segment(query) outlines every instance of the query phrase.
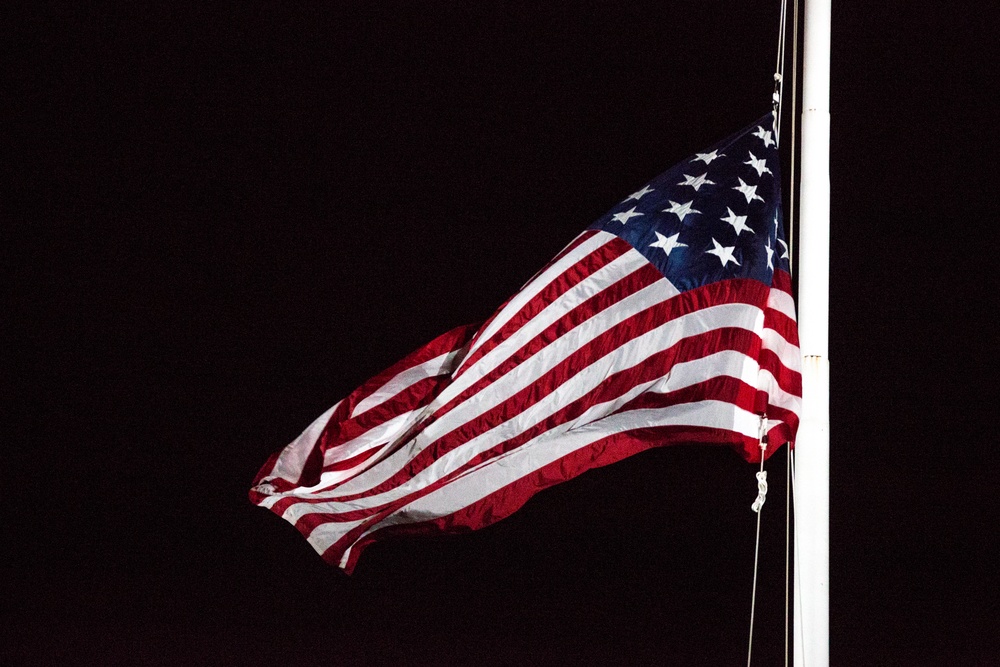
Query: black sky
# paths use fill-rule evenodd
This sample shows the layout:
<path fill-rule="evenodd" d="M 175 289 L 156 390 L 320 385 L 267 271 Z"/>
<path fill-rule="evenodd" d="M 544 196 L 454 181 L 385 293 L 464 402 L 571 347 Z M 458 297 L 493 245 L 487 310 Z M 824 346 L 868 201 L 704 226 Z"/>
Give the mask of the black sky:
<path fill-rule="evenodd" d="M 514 516 L 467 536 L 387 542 L 368 549 L 351 578 L 326 565 L 289 525 L 247 502 L 246 489 L 263 461 L 354 387 L 438 334 L 488 315 L 577 233 L 648 179 L 768 111 L 776 42 L 777 2 L 675 3 L 332 3 L 325 5 L 162 3 L 160 7 L 32 4 L 5 12 L 3 42 L 9 50 L 2 195 L 5 313 L 4 443 L 6 483 L 0 664 L 231 664 L 431 665 L 438 664 L 742 664 L 745 658 L 753 553 L 754 470 L 728 450 L 682 446 L 649 452 L 540 493 Z M 926 2 L 835 1 L 832 101 L 832 288 L 831 663 L 837 665 L 1000 665 L 994 383 L 996 265 L 995 60 L 988 56 L 998 12 Z M 771 458 L 771 495 L 765 508 L 755 665 L 780 664 L 783 640 L 784 456 Z"/>

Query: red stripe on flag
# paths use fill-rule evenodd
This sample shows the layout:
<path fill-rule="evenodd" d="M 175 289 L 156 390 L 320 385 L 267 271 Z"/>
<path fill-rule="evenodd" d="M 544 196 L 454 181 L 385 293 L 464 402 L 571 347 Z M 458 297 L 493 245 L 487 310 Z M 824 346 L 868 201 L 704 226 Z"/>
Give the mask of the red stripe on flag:
<path fill-rule="evenodd" d="M 345 444 L 350 439 L 339 437 L 341 427 L 353 433 L 346 423 L 354 409 L 359 403 L 400 374 L 427 361 L 462 348 L 478 329 L 478 325 L 472 324 L 458 327 L 436 338 L 369 380 L 339 403 L 310 450 L 297 480 L 275 478 L 268 480 L 277 493 L 285 493 L 298 486 L 311 486 L 318 482 L 323 469 L 325 452 L 333 448 Z M 255 487 L 272 474 L 284 449 L 272 455 L 256 475 L 253 483 Z M 251 501 L 258 503 L 267 496 L 251 490 Z M 382 417 L 392 418 L 387 412 L 381 412 Z"/>
<path fill-rule="evenodd" d="M 350 556 L 344 566 L 345 573 L 352 573 L 363 550 L 372 543 L 389 536 L 452 533 L 474 530 L 490 525 L 508 516 L 520 508 L 537 492 L 554 485 L 571 479 L 588 470 L 611 464 L 651 448 L 668 444 L 689 443 L 733 445 L 733 432 L 717 429 L 692 426 L 661 426 L 633 430 L 608 436 L 583 449 L 577 450 L 518 479 L 500 489 L 448 516 L 424 522 L 395 525 L 375 530 L 352 545 Z M 323 552 L 322 557 L 332 565 L 338 566 L 350 542 L 341 539 Z M 741 448 L 757 447 L 756 439 L 742 437 L 747 441 Z"/>
<path fill-rule="evenodd" d="M 479 434 L 490 430 L 534 405 L 557 389 L 583 368 L 611 353 L 636 338 L 701 304 L 739 303 L 754 300 L 752 292 L 760 293 L 763 286 L 753 281 L 743 281 L 743 287 L 754 286 L 754 290 L 727 289 L 722 283 L 716 283 L 673 298 L 670 302 L 675 308 L 664 308 L 662 304 L 656 304 L 620 322 L 575 351 L 528 386 L 470 421 L 460 424 L 425 447 L 387 479 L 371 488 L 337 497 L 339 501 L 346 502 L 389 491 L 405 483 L 446 454 L 460 447 Z M 697 359 L 720 350 L 734 349 L 754 358 L 760 351 L 760 338 L 748 330 L 727 328 L 686 337 L 667 350 L 651 355 L 639 369 L 630 369 L 609 378 L 607 401 L 617 397 L 613 392 L 621 385 L 610 378 L 632 378 L 632 385 L 657 379 L 675 363 Z M 720 296 L 707 299 L 691 292 L 714 291 Z M 599 402 L 599 393 L 587 395 L 588 406 Z"/>
<path fill-rule="evenodd" d="M 569 311 L 561 318 L 554 322 L 515 352 L 511 356 L 435 412 L 435 416 L 439 417 L 476 394 L 552 343 L 557 342 L 559 337 L 619 302 L 633 293 L 663 279 L 662 275 L 651 264 L 646 264 Z"/>
<path fill-rule="evenodd" d="M 778 269 L 773 272 L 772 279 L 772 287 L 780 290 L 790 295 L 792 294 L 792 280 L 790 274 L 782 270 Z"/>
<path fill-rule="evenodd" d="M 797 371 L 790 369 L 781 362 L 780 359 L 774 351 L 765 348 L 760 351 L 759 359 L 760 367 L 770 372 L 777 382 L 778 386 L 785 392 L 799 396 L 801 395 L 802 385 L 802 381 L 801 374 Z"/>
<path fill-rule="evenodd" d="M 568 291 L 632 249 L 626 242 L 616 236 L 557 276 L 485 341 L 481 342 L 477 341 L 478 346 L 462 363 L 462 367 L 455 377 L 459 377 L 481 358 L 510 336 L 544 309 L 554 303 Z M 496 315 L 482 327 L 485 331 L 496 317 L 504 312 L 509 302 L 498 310 Z M 659 277 L 663 277 L 650 265 Z"/>
<path fill-rule="evenodd" d="M 790 344 L 794 346 L 798 346 L 798 334 L 796 322 L 783 313 L 777 310 L 768 308 L 765 312 L 764 326 L 777 332 Z"/>
<path fill-rule="evenodd" d="M 592 406 L 617 399 L 638 385 L 654 381 L 662 376 L 662 369 L 671 365 L 701 358 L 721 350 L 730 350 L 752 355 L 759 346 L 759 340 L 744 329 L 726 328 L 691 337 L 651 357 L 642 365 L 615 373 L 592 390 L 537 424 L 475 456 L 442 479 L 443 483 L 493 458 L 511 451 L 560 425 L 573 421 L 582 415 Z M 687 402 L 710 399 L 730 403 L 747 411 L 753 411 L 756 389 L 735 377 L 720 376 L 672 392 L 642 394 L 614 412 L 619 413 L 637 409 L 664 408 Z M 445 453 L 456 449 L 468 441 L 468 429 L 462 428 L 447 435 L 438 441 L 439 451 L 432 454 L 425 449 L 400 472 L 406 476 L 397 479 L 398 484 L 379 486 L 370 492 L 336 498 L 341 503 L 391 490 L 411 479 Z M 390 504 L 357 510 L 324 513 L 316 524 L 332 521 L 354 521 L 384 513 Z M 411 502 L 442 485 L 435 483 L 390 503 L 394 507 Z M 330 502 L 331 498 L 298 500 L 308 505 Z M 280 514 L 290 504 L 274 508 Z M 303 525 L 313 524 L 314 520 L 309 518 Z"/>
<path fill-rule="evenodd" d="M 583 243 L 600 232 L 597 230 L 588 229 L 581 233 L 574 239 L 569 244 L 525 282 L 524 287 L 532 282 L 547 270 L 557 263 Z"/>

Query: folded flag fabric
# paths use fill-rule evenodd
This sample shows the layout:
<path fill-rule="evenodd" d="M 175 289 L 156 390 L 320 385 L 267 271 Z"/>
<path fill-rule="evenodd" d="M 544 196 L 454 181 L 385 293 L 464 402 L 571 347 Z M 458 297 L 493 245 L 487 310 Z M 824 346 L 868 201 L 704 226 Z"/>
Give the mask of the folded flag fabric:
<path fill-rule="evenodd" d="M 678 164 L 634 192 L 577 237 L 484 324 L 461 327 L 440 336 L 369 381 L 324 413 L 293 442 L 273 455 L 258 473 L 249 495 L 252 501 L 291 522 L 326 560 L 350 573 L 366 545 L 390 535 L 461 531 L 481 528 L 508 516 L 540 490 L 652 447 L 683 443 L 727 444 L 753 463 L 793 440 L 799 420 L 801 396 L 800 355 L 782 217 L 778 153 L 770 114 L 740 132 Z"/>

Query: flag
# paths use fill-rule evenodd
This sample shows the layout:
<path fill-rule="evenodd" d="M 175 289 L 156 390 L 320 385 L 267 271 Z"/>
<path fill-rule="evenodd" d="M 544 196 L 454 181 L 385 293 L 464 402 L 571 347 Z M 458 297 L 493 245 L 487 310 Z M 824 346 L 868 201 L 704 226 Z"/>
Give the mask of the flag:
<path fill-rule="evenodd" d="M 268 460 L 254 481 L 250 499 L 293 524 L 324 559 L 350 573 L 366 545 L 390 535 L 461 531 L 481 528 L 508 516 L 540 490 L 649 448 L 679 443 L 729 445 L 752 463 L 793 439 L 799 419 L 801 390 L 800 357 L 786 245 L 782 226 L 779 168 L 772 114 L 651 180 L 586 229 L 482 325 L 462 326 L 439 337 L 372 379 L 324 413 L 295 440 Z"/>

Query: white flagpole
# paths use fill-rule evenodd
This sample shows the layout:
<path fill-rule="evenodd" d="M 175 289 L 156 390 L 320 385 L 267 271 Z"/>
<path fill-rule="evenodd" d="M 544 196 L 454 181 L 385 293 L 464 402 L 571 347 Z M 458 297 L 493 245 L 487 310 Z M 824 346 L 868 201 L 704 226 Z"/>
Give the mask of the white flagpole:
<path fill-rule="evenodd" d="M 803 414 L 795 449 L 795 542 L 794 665 L 798 667 L 827 667 L 829 663 L 829 272 L 830 202 L 829 158 L 830 154 L 830 68 L 831 0 L 804 0 L 803 95 L 801 133 L 801 163 L 798 265 L 800 347 L 803 357 Z"/>
<path fill-rule="evenodd" d="M 795 571 L 794 660 L 795 667 L 827 667 L 829 660 L 829 268 L 830 200 L 829 160 L 830 152 L 830 68 L 831 0 L 804 0 L 803 99 L 801 153 L 799 260 L 798 264 L 800 348 L 803 356 L 803 416 L 795 452 L 795 536 L 796 546 Z"/>

